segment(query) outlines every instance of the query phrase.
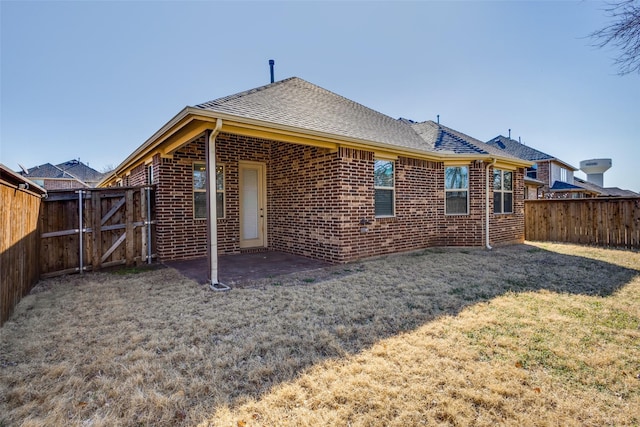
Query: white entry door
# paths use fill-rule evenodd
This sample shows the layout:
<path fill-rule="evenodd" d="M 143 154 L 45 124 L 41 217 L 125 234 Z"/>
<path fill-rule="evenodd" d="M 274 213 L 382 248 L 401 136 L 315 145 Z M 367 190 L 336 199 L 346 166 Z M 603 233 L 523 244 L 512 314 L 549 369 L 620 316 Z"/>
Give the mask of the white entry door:
<path fill-rule="evenodd" d="M 266 247 L 265 231 L 266 219 L 266 167 L 263 163 L 251 162 L 239 162 L 240 209 L 240 248 Z"/>

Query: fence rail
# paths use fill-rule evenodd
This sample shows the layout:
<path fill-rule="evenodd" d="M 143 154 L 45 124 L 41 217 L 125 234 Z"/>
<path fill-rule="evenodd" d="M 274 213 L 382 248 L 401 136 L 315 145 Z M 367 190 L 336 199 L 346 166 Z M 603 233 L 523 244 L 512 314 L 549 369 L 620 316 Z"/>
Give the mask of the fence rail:
<path fill-rule="evenodd" d="M 594 245 L 608 247 L 618 247 L 640 249 L 640 198 L 593 198 L 589 199 L 569 199 L 525 200 L 525 239 L 533 241 L 552 241 Z"/>

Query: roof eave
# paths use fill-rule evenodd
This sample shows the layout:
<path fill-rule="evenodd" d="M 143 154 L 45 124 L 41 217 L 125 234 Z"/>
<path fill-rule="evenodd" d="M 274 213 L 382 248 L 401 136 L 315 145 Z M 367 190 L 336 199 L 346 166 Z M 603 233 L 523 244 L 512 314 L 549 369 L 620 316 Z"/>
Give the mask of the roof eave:
<path fill-rule="evenodd" d="M 365 148 L 397 153 L 399 155 L 409 155 L 430 160 L 442 161 L 447 160 L 491 160 L 495 159 L 519 167 L 531 166 L 534 162 L 508 156 L 504 156 L 488 153 L 467 154 L 447 153 L 423 150 L 375 141 L 338 135 L 269 122 L 235 115 L 192 107 L 187 107 L 187 111 L 196 116 L 202 116 L 212 118 L 219 118 L 225 121 L 230 121 L 272 130 L 276 130 L 291 135 L 295 134 L 307 138 L 311 136 L 320 141 L 342 145 L 348 145 L 358 148 Z M 224 131 L 224 124 L 222 130 Z"/>
<path fill-rule="evenodd" d="M 155 150 L 168 138 L 187 124 L 195 120 L 209 121 L 213 123 L 217 118 L 223 121 L 222 131 L 231 127 L 258 130 L 274 133 L 274 137 L 279 135 L 304 140 L 313 141 L 325 146 L 332 145 L 336 146 L 345 145 L 353 147 L 391 153 L 401 156 L 409 156 L 432 161 L 465 161 L 484 160 L 491 161 L 496 160 L 502 163 L 518 167 L 530 167 L 533 163 L 527 160 L 487 153 L 462 154 L 435 152 L 406 147 L 375 141 L 344 136 L 274 123 L 237 115 L 190 106 L 187 106 L 166 123 L 112 171 L 104 176 L 96 185 L 100 187 L 125 173 Z"/>

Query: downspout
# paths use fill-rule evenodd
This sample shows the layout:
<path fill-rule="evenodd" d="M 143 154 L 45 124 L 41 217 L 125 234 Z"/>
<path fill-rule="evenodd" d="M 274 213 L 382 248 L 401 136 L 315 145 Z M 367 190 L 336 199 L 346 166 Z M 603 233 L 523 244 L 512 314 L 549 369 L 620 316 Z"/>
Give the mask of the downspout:
<path fill-rule="evenodd" d="M 493 158 L 491 163 L 486 163 L 486 196 L 485 205 L 486 215 L 485 224 L 486 248 L 490 250 L 492 249 L 490 242 L 490 199 L 489 195 L 490 189 L 490 179 L 489 168 L 496 164 L 497 159 Z"/>
<path fill-rule="evenodd" d="M 218 256 L 217 233 L 217 212 L 216 189 L 216 155 L 215 146 L 216 138 L 222 127 L 222 119 L 218 118 L 214 130 L 207 130 L 206 169 L 207 175 L 206 180 L 208 223 L 208 248 L 207 252 L 209 264 L 209 286 L 212 291 L 223 291 L 230 290 L 230 287 L 219 282 L 218 277 Z"/>

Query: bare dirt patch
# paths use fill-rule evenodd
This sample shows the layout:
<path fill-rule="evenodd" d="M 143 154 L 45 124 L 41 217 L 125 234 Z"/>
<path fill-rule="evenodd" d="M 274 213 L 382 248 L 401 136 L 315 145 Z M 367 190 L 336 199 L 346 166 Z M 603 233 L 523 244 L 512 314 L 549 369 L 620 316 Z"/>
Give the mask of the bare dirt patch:
<path fill-rule="evenodd" d="M 374 259 L 315 271 L 256 280 L 227 293 L 214 293 L 168 269 L 121 275 L 106 273 L 47 280 L 19 304 L 12 318 L 0 330 L 0 425 L 297 425 L 414 425 L 418 424 L 633 425 L 640 422 L 640 364 L 640 253 L 551 244 L 528 244 L 494 249 L 434 249 Z"/>

